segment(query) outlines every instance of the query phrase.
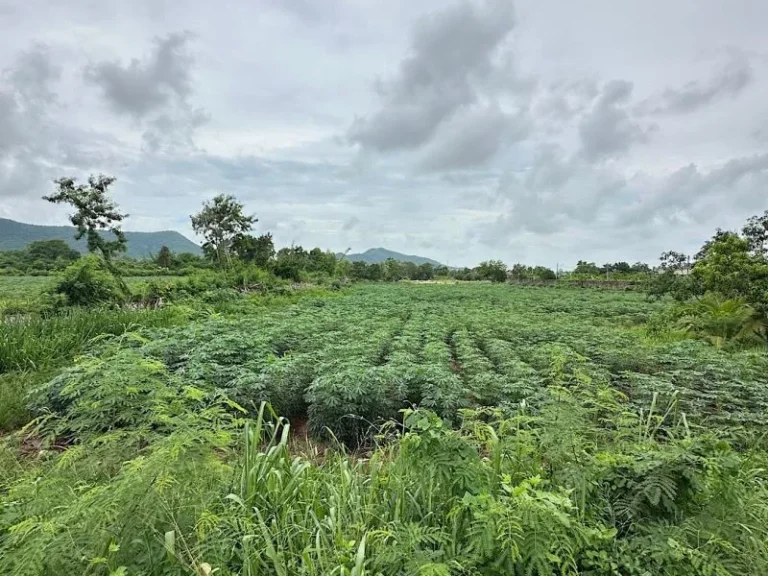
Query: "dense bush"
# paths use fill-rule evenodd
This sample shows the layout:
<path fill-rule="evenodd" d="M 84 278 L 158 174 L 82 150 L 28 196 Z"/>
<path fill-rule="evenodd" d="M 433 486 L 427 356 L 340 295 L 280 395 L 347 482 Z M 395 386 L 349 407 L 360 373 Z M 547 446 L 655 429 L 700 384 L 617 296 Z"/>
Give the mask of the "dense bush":
<path fill-rule="evenodd" d="M 66 268 L 51 290 L 52 294 L 59 295 L 66 306 L 100 306 L 119 305 L 124 303 L 128 296 L 123 285 L 104 261 L 93 254 L 82 258 Z"/>

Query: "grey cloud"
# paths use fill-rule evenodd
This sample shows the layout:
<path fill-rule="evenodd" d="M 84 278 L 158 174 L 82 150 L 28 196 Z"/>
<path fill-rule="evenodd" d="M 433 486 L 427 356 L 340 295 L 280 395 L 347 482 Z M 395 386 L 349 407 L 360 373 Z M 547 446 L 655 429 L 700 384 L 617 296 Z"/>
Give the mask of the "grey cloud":
<path fill-rule="evenodd" d="M 356 119 L 348 131 L 350 141 L 378 151 L 414 148 L 423 145 L 433 137 L 442 123 L 462 107 L 472 104 L 478 98 L 473 82 L 489 75 L 493 69 L 492 58 L 514 26 L 512 4 L 506 0 L 487 0 L 479 6 L 466 1 L 421 19 L 414 30 L 410 55 L 402 61 L 397 75 L 392 81 L 379 84 L 378 92 L 383 101 L 381 108 L 370 116 Z"/>
<path fill-rule="evenodd" d="M 536 164 L 524 174 L 510 173 L 501 179 L 499 191 L 506 204 L 499 214 L 483 223 L 477 236 L 478 241 L 490 247 L 512 247 L 527 235 L 533 235 L 541 253 L 549 243 L 554 258 L 564 257 L 557 253 L 574 255 L 574 245 L 584 252 L 582 257 L 596 259 L 595 252 L 606 254 L 605 258 L 652 259 L 654 255 L 672 247 L 687 250 L 694 249 L 719 226 L 728 227 L 739 226 L 747 215 L 764 209 L 764 191 L 768 185 L 768 153 L 736 158 L 718 166 L 703 170 L 694 165 L 684 166 L 665 176 L 638 173 L 628 178 L 612 168 L 597 167 L 578 158 L 563 159 L 557 151 L 547 150 L 537 156 Z M 541 179 L 529 177 L 533 173 L 559 173 L 555 179 L 547 179 L 544 186 L 537 186 Z M 681 228 L 686 229 L 686 235 L 674 234 Z"/>
<path fill-rule="evenodd" d="M 115 111 L 141 118 L 166 107 L 173 98 L 183 101 L 191 94 L 191 69 L 193 61 L 186 49 L 190 37 L 190 33 L 173 33 L 164 38 L 155 39 L 153 52 L 143 61 L 134 58 L 126 66 L 117 61 L 102 62 L 86 68 L 86 78 L 100 87 L 109 104 Z"/>
<path fill-rule="evenodd" d="M 355 216 L 351 216 L 345 220 L 342 226 L 342 230 L 346 232 L 350 231 L 358 227 L 360 223 L 360 219 Z"/>
<path fill-rule="evenodd" d="M 192 74 L 194 61 L 188 50 L 188 44 L 193 35 L 188 32 L 170 34 L 163 38 L 155 38 L 152 52 L 143 60 L 134 59 L 128 64 L 124 65 L 117 61 L 102 62 L 88 67 L 85 72 L 86 79 L 100 87 L 111 109 L 120 114 L 128 114 L 142 131 L 143 150 L 152 153 L 172 153 L 196 149 L 194 138 L 196 131 L 211 119 L 204 109 L 193 107 L 189 101 L 193 93 Z"/>
<path fill-rule="evenodd" d="M 50 103 L 55 100 L 56 95 L 52 88 L 52 84 L 59 80 L 61 76 L 61 67 L 53 61 L 50 48 L 42 44 L 36 44 L 29 50 L 19 55 L 15 67 L 8 72 L 9 80 L 20 96 L 28 105 L 37 106 Z"/>
<path fill-rule="evenodd" d="M 650 187 L 651 192 L 639 201 L 634 202 L 619 215 L 618 222 L 623 225 L 636 225 L 652 219 L 668 220 L 675 217 L 678 211 L 683 211 L 695 216 L 699 220 L 711 218 L 712 214 L 698 211 L 697 206 L 716 195 L 721 194 L 728 198 L 728 203 L 733 206 L 741 205 L 749 209 L 757 209 L 766 200 L 757 192 L 768 185 L 768 153 L 732 159 L 720 166 L 703 172 L 694 163 L 680 168 L 655 185 Z M 750 184 L 746 190 L 740 190 L 739 186 L 745 183 Z"/>
<path fill-rule="evenodd" d="M 55 100 L 54 85 L 60 77 L 60 68 L 52 61 L 50 51 L 43 45 L 37 44 L 27 51 L 20 53 L 10 67 L 2 72 L 0 88 L 0 198 L 12 197 L 19 199 L 40 189 L 50 178 L 56 162 L 57 150 L 55 132 L 49 118 L 49 109 Z"/>
<path fill-rule="evenodd" d="M 463 110 L 441 126 L 434 140 L 426 149 L 426 153 L 419 166 L 421 170 L 428 172 L 470 168 L 484 164 L 496 155 L 503 144 L 519 141 L 527 135 L 529 129 L 527 116 L 524 111 L 514 116 L 505 113 L 496 105 L 474 107 Z"/>
<path fill-rule="evenodd" d="M 693 112 L 711 104 L 718 100 L 729 97 L 735 97 L 753 82 L 754 78 L 753 70 L 747 58 L 741 55 L 733 55 L 727 64 L 714 76 L 706 82 L 692 81 L 677 89 L 667 89 L 660 96 L 641 103 L 638 107 L 639 111 L 655 114 L 685 114 Z"/>
<path fill-rule="evenodd" d="M 147 122 L 142 137 L 144 145 L 144 150 L 152 153 L 163 152 L 173 152 L 179 150 L 192 150 L 196 149 L 194 138 L 195 131 L 204 125 L 210 120 L 210 116 L 203 110 L 199 109 L 184 109 L 179 113 L 164 113 Z"/>
<path fill-rule="evenodd" d="M 45 128 L 44 118 L 47 113 L 47 109 L 55 99 L 54 84 L 60 77 L 60 68 L 52 61 L 49 49 L 45 45 L 36 44 L 30 50 L 20 53 L 12 66 L 3 71 L 0 87 L 0 154 L 14 147 L 31 145 L 33 142 L 46 143 L 40 132 Z"/>
<path fill-rule="evenodd" d="M 622 80 L 615 80 L 607 83 L 591 109 L 582 119 L 579 126 L 579 134 L 582 146 L 582 154 L 586 159 L 591 161 L 604 159 L 625 154 L 635 144 L 647 142 L 649 138 L 650 128 L 643 126 L 631 116 L 628 108 L 633 88 L 633 83 Z"/>
<path fill-rule="evenodd" d="M 501 238 L 504 233 L 513 234 L 525 231 L 543 235 L 550 235 L 575 224 L 592 226 L 622 202 L 621 194 L 627 183 L 621 174 L 611 169 L 593 165 L 578 156 L 567 156 L 561 148 L 553 145 L 543 145 L 537 149 L 530 164 L 523 171 L 509 171 L 499 180 L 498 195 L 503 204 L 502 213 L 494 222 L 485 239 Z"/>
<path fill-rule="evenodd" d="M 547 87 L 542 97 L 536 104 L 537 115 L 559 121 L 570 120 L 585 109 L 599 94 L 597 83 L 589 78 L 569 81 L 556 81 Z"/>
<path fill-rule="evenodd" d="M 307 23 L 312 24 L 325 19 L 329 17 L 329 11 L 335 12 L 333 2 L 328 1 L 320 3 L 315 0 L 272 0 L 272 3 L 278 8 L 294 15 Z"/>
<path fill-rule="evenodd" d="M 563 151 L 555 145 L 545 145 L 540 147 L 536 153 L 535 160 L 527 172 L 524 179 L 525 187 L 530 190 L 536 191 L 551 190 L 555 191 L 561 189 L 570 179 L 574 173 L 574 168 L 571 162 L 564 158 Z"/>
<path fill-rule="evenodd" d="M 757 143 L 762 144 L 768 144 L 768 122 L 764 122 L 762 127 L 758 127 L 758 128 L 752 131 L 751 136 Z"/>
<path fill-rule="evenodd" d="M 4 152 L 24 141 L 24 131 L 16 102 L 14 98 L 11 94 L 0 92 L 0 159 Z"/>

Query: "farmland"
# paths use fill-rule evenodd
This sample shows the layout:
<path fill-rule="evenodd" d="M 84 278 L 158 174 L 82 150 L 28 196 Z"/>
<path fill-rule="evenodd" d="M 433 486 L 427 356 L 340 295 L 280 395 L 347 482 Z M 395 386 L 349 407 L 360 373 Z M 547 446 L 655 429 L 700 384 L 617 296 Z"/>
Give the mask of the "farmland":
<path fill-rule="evenodd" d="M 27 392 L 31 423 L 0 446 L 0 563 L 14 574 L 595 574 L 765 574 L 768 570 L 768 460 L 764 430 L 768 414 L 768 358 L 762 349 L 723 350 L 676 333 L 649 333 L 646 322 L 669 305 L 633 292 L 477 284 L 398 284 L 357 285 L 338 293 L 309 292 L 297 300 L 265 305 L 255 296 L 241 296 L 216 309 L 197 304 L 194 313 L 94 339 L 74 361 L 50 368 Z"/>

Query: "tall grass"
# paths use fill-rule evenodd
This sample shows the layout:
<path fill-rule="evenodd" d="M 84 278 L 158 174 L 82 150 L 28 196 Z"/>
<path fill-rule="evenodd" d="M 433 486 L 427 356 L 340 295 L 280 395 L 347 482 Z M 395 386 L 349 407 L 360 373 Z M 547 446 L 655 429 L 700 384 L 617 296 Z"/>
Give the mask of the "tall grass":
<path fill-rule="evenodd" d="M 151 327 L 163 327 L 181 323 L 185 317 L 175 308 L 166 308 L 155 310 L 95 310 L 73 309 L 51 317 L 32 316 L 18 320 L 0 323 L 0 373 L 21 370 L 40 370 L 57 364 L 66 359 L 71 358 L 81 351 L 86 343 L 95 337 L 104 334 L 119 335 L 138 326 Z"/>

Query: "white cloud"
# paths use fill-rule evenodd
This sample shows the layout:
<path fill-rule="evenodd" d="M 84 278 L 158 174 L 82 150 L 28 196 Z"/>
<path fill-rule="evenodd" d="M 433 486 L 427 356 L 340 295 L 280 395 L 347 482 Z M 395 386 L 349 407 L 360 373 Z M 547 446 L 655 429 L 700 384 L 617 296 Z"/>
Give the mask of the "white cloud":
<path fill-rule="evenodd" d="M 382 246 L 460 265 L 495 257 L 550 265 L 589 260 L 653 260 L 664 248 L 693 249 L 718 226 L 733 227 L 767 207 L 768 43 L 761 23 L 768 19 L 768 4 L 750 0 L 724 13 L 717 4 L 682 0 L 671 5 L 657 0 L 604 7 L 539 0 L 501 0 L 328 2 L 237 1 L 228 8 L 196 0 L 186 5 L 138 0 L 127 11 L 121 1 L 64 0 L 54 4 L 34 0 L 7 5 L 0 22 L 5 47 L 0 59 L 0 216 L 35 222 L 64 223 L 65 209 L 42 202 L 54 177 L 102 172 L 117 175 L 116 198 L 130 215 L 129 229 L 173 228 L 190 234 L 188 215 L 215 192 L 235 193 L 260 218 L 259 231 L 272 230 L 278 243 L 297 242 L 337 250 Z M 699 25 L 691 28 L 687 18 L 695 8 Z"/>

